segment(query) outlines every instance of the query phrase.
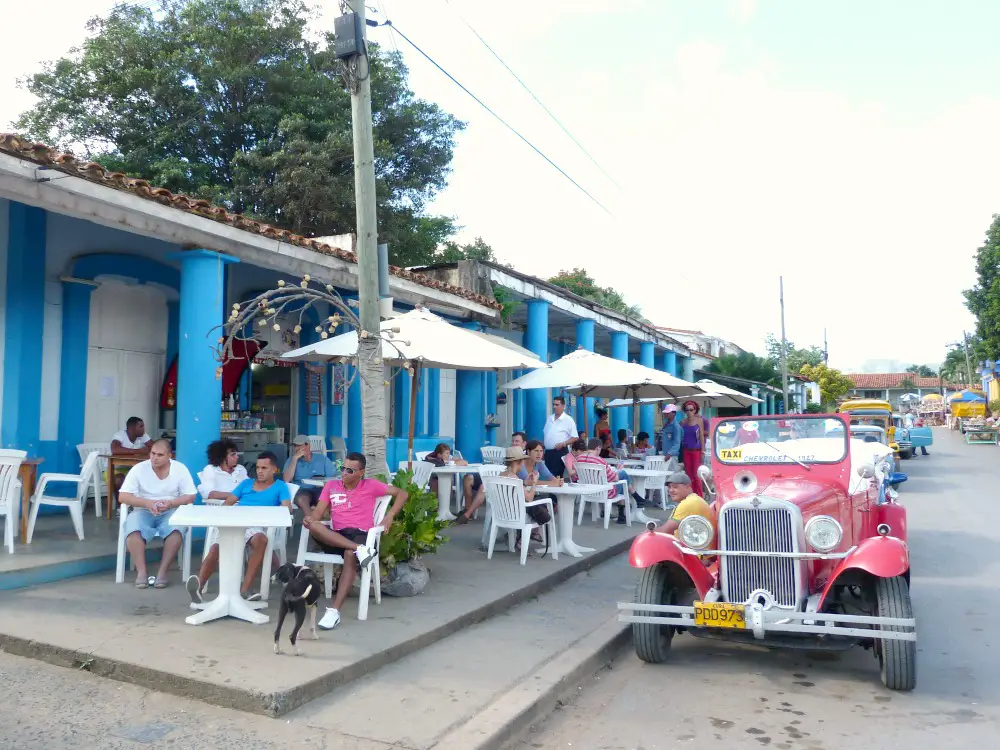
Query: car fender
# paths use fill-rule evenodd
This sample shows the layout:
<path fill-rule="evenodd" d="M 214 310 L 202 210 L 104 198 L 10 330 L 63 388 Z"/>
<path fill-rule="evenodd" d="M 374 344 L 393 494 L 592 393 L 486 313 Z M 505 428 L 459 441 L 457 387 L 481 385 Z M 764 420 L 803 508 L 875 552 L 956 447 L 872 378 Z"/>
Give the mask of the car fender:
<path fill-rule="evenodd" d="M 890 530 L 889 535 L 906 542 L 908 538 L 907 529 L 907 517 L 906 508 L 902 505 L 896 502 L 888 502 L 877 506 L 878 518 L 878 524 L 887 524 Z"/>
<path fill-rule="evenodd" d="M 893 536 L 881 536 L 866 539 L 847 557 L 842 560 L 832 573 L 823 590 L 819 605 L 821 609 L 830 592 L 844 574 L 853 570 L 860 570 L 878 578 L 890 578 L 907 574 L 909 569 L 908 544 L 903 540 Z"/>
<path fill-rule="evenodd" d="M 641 569 L 651 567 L 661 563 L 669 563 L 678 566 L 692 582 L 700 597 L 704 597 L 714 586 L 715 580 L 713 575 L 697 556 L 683 553 L 679 543 L 673 535 L 652 531 L 646 531 L 635 538 L 631 546 L 629 559 L 632 567 Z"/>

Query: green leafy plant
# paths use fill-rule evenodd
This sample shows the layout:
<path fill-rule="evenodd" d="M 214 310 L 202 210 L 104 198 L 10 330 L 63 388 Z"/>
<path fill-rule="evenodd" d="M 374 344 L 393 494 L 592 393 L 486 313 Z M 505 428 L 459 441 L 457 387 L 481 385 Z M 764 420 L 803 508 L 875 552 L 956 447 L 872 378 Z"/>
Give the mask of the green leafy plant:
<path fill-rule="evenodd" d="M 414 483 L 412 472 L 401 471 L 394 478 L 393 485 L 405 490 L 408 495 L 408 500 L 396 517 L 391 528 L 382 537 L 380 545 L 380 561 L 386 569 L 422 554 L 432 554 L 449 539 L 441 535 L 441 531 L 448 526 L 448 522 L 437 519 L 438 499 L 435 493 L 418 488 Z"/>
<path fill-rule="evenodd" d="M 825 412 L 824 405 L 811 401 L 806 405 L 804 412 L 808 414 L 820 414 Z"/>
<path fill-rule="evenodd" d="M 1000 399 L 994 399 L 989 402 L 989 408 L 992 414 L 997 415 L 1000 411 Z"/>
<path fill-rule="evenodd" d="M 508 323 L 513 312 L 519 307 L 521 303 L 513 298 L 511 291 L 504 287 L 496 285 L 493 289 L 494 300 L 502 306 L 500 314 L 501 320 L 504 324 Z"/>

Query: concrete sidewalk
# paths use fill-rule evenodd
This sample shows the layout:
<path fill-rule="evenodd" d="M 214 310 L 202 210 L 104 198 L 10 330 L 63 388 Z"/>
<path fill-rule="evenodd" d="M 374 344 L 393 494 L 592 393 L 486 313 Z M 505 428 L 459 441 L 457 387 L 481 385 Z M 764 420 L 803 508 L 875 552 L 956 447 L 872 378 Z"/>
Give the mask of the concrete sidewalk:
<path fill-rule="evenodd" d="M 451 541 L 427 559 L 432 581 L 423 596 L 404 599 L 384 598 L 381 606 L 370 605 L 368 622 L 356 620 L 356 599 L 348 600 L 342 625 L 335 631 L 321 633 L 321 641 L 302 641 L 306 655 L 300 658 L 273 655 L 273 623 L 260 627 L 228 619 L 196 627 L 183 623 L 191 609 L 176 572 L 168 590 L 136 590 L 129 584 L 114 584 L 112 575 L 89 576 L 55 584 L 0 593 L 0 647 L 12 654 L 26 656 L 226 707 L 275 716 L 283 714 L 469 626 L 499 614 L 626 550 L 642 526 L 603 528 L 588 522 L 573 532 L 578 541 L 599 551 L 580 558 L 532 558 L 521 567 L 516 556 L 498 550 L 490 562 L 477 548 L 482 529 L 477 524 L 450 530 Z M 278 590 L 272 589 L 270 614 L 275 614 Z"/>

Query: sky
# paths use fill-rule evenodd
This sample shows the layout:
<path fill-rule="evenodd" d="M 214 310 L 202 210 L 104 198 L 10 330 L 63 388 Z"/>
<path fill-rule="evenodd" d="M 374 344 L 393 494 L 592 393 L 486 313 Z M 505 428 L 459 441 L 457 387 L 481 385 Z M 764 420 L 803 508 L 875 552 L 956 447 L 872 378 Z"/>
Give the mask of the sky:
<path fill-rule="evenodd" d="M 764 335 L 780 332 L 779 277 L 783 275 L 787 337 L 798 346 L 820 345 L 826 329 L 831 365 L 846 371 L 883 370 L 905 363 L 936 363 L 974 322 L 963 303 L 962 290 L 975 284 L 974 253 L 1000 204 L 1000 152 L 994 146 L 1000 127 L 1000 50 L 993 37 L 1000 24 L 1000 4 L 992 0 L 842 0 L 834 4 L 785 0 L 555 0 L 520 6 L 476 0 L 368 0 L 378 19 L 388 19 L 587 190 L 604 211 L 387 28 L 369 29 L 371 39 L 400 49 L 410 69 L 412 89 L 469 124 L 458 140 L 450 183 L 429 210 L 456 217 L 466 240 L 482 235 L 502 260 L 541 278 L 582 266 L 602 285 L 617 288 L 656 325 L 705 331 L 762 354 Z M 14 81 L 83 40 L 85 19 L 108 9 L 110 0 L 36 0 L 32 7 L 47 18 L 45 36 L 12 36 L 0 48 L 0 128 L 32 103 Z M 469 30 L 463 18 L 476 29 L 596 160 L 600 169 L 543 111 Z M 331 24 L 338 3 L 326 0 L 318 24 Z"/>

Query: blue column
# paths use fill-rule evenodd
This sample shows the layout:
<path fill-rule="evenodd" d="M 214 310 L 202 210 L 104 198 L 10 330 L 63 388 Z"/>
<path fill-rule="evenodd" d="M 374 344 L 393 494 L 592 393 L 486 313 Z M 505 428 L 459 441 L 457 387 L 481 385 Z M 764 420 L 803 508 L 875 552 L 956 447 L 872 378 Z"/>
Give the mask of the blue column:
<path fill-rule="evenodd" d="M 485 379 L 484 396 L 485 400 L 484 413 L 497 415 L 497 374 L 495 371 L 485 372 Z M 496 435 L 497 431 L 496 426 L 486 429 L 486 443 L 492 445 L 497 445 Z"/>
<path fill-rule="evenodd" d="M 361 378 L 354 366 L 347 366 L 348 379 L 351 383 L 348 393 L 347 401 L 348 415 L 348 433 L 345 440 L 349 452 L 361 452 L 363 446 Z"/>
<path fill-rule="evenodd" d="M 180 291 L 177 408 L 177 441 L 176 456 L 194 475 L 205 465 L 207 444 L 219 438 L 220 424 L 221 381 L 216 376 L 217 362 L 214 339 L 219 333 L 212 328 L 222 322 L 225 297 L 223 265 L 240 261 L 233 257 L 205 250 L 192 250 L 171 255 L 181 261 L 181 287 Z"/>
<path fill-rule="evenodd" d="M 426 393 L 428 373 L 421 369 L 418 373 L 418 384 L 416 396 L 416 400 L 415 417 L 416 421 L 415 426 L 415 436 L 423 437 L 427 435 L 425 414 L 426 404 Z"/>
<path fill-rule="evenodd" d="M 594 351 L 595 343 L 595 321 L 585 319 L 577 320 L 576 329 L 576 343 L 578 347 L 588 351 Z M 595 400 L 591 398 L 578 399 L 581 405 L 582 414 L 577 415 L 576 420 L 579 429 L 583 429 L 586 420 L 588 437 L 594 434 L 593 428 L 596 418 L 594 407 Z"/>
<path fill-rule="evenodd" d="M 508 398 L 512 398 L 512 421 L 513 423 L 511 432 L 523 431 L 525 418 L 524 415 L 524 392 L 520 390 L 508 391 Z M 517 370 L 512 373 L 512 380 L 522 376 L 526 370 Z"/>
<path fill-rule="evenodd" d="M 97 285 L 79 282 L 63 282 L 63 295 L 60 397 L 59 406 L 59 444 L 60 460 L 67 462 L 67 466 L 74 467 L 80 462 L 75 446 L 83 441 L 85 422 L 86 390 L 86 376 L 88 362 L 91 295 Z"/>
<path fill-rule="evenodd" d="M 481 371 L 458 370 L 456 374 L 455 445 L 467 462 L 481 462 L 481 448 L 484 444 L 486 435 L 485 422 L 485 373 Z M 462 326 L 474 330 L 480 329 L 479 323 L 467 323 Z"/>
<path fill-rule="evenodd" d="M 609 409 L 613 441 L 617 442 L 619 429 L 629 429 L 631 421 L 631 407 Z M 615 331 L 611 333 L 611 357 L 623 361 L 628 361 L 628 351 L 629 337 L 628 333 Z"/>
<path fill-rule="evenodd" d="M 542 360 L 547 362 L 548 346 L 548 320 L 549 302 L 542 300 L 530 300 L 527 304 L 527 325 L 524 337 L 524 346 Z M 533 389 L 525 393 L 525 415 L 524 430 L 530 439 L 541 439 L 545 422 L 549 395 L 546 389 Z"/>
<path fill-rule="evenodd" d="M 394 437 L 408 438 L 410 406 L 411 402 L 411 377 L 405 369 L 399 368 L 394 382 L 394 410 L 395 414 L 394 427 Z"/>
<path fill-rule="evenodd" d="M 655 418 L 656 404 L 640 407 L 640 431 L 648 432 L 652 444 L 655 427 Z M 650 368 L 655 368 L 655 346 L 653 342 L 641 342 L 640 347 L 640 352 L 639 363 Z"/>
<path fill-rule="evenodd" d="M 682 363 L 682 373 L 681 377 L 685 380 L 690 382 L 694 382 L 694 361 L 692 357 L 684 357 Z"/>
<path fill-rule="evenodd" d="M 676 352 L 672 351 L 666 351 L 664 354 L 664 371 L 675 376 L 679 376 L 678 363 L 678 358 Z"/>
<path fill-rule="evenodd" d="M 427 434 L 431 436 L 438 436 L 440 432 L 440 371 L 437 369 L 430 369 L 425 372 L 425 376 L 427 380 L 426 386 L 427 398 Z"/>
<path fill-rule="evenodd" d="M 9 207 L 8 246 L 5 321 L 5 336 L 3 398 L 3 418 L 0 433 L 3 448 L 25 450 L 31 455 L 38 454 L 40 421 L 45 258 L 46 244 L 46 214 L 44 210 L 11 201 Z"/>
<path fill-rule="evenodd" d="M 759 416 L 761 412 L 761 404 L 759 403 L 755 402 L 751 404 L 751 416 Z M 751 386 L 750 395 L 756 398 L 759 398 L 759 391 L 758 386 Z"/>

